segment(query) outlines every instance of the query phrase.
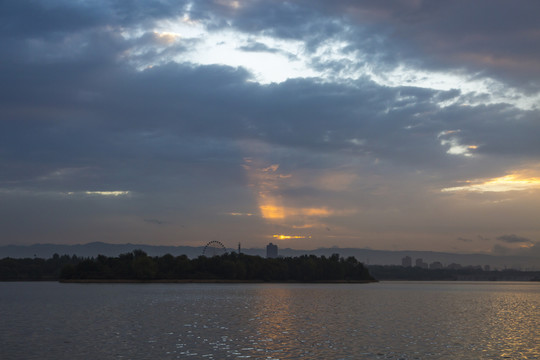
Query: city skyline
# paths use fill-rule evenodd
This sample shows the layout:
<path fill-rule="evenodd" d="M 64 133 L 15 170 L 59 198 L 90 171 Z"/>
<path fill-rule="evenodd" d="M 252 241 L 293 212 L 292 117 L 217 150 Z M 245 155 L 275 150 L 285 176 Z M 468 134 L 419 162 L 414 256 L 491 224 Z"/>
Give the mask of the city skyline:
<path fill-rule="evenodd" d="M 307 249 L 336 246 L 388 250 L 414 250 L 540 256 L 540 46 L 540 4 L 535 1 L 440 1 L 396 0 L 383 3 L 371 1 L 169 1 L 136 3 L 108 1 L 78 2 L 60 0 L 51 2 L 5 2 L 0 7 L 1 38 L 0 73 L 2 80 L 0 103 L 0 245 L 27 245 L 37 243 L 78 244 L 93 242 L 202 246 L 212 240 L 263 247 L 272 242 L 280 248 Z"/>

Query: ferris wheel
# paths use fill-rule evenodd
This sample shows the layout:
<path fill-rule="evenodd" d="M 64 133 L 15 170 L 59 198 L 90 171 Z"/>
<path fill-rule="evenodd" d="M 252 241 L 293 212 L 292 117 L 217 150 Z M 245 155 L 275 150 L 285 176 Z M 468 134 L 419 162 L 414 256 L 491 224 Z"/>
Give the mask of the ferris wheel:
<path fill-rule="evenodd" d="M 211 257 L 223 255 L 226 253 L 226 249 L 224 245 L 219 241 L 214 240 L 209 242 L 205 245 L 202 255 L 204 256 Z"/>

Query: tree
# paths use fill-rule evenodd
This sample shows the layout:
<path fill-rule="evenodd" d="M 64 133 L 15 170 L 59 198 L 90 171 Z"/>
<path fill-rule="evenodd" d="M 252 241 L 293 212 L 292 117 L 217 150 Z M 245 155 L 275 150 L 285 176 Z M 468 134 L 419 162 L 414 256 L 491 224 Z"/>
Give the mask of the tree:
<path fill-rule="evenodd" d="M 132 267 L 134 274 L 137 279 L 145 280 L 154 279 L 157 273 L 157 268 L 156 264 L 153 259 L 149 257 L 144 254 L 144 256 L 140 255 L 135 257 L 132 263 Z"/>

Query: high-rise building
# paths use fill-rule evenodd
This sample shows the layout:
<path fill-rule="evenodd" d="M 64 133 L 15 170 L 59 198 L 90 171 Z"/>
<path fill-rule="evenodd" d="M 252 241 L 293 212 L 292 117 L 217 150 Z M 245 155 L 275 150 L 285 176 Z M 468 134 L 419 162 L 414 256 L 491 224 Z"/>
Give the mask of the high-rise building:
<path fill-rule="evenodd" d="M 274 244 L 270 243 L 269 243 L 266 248 L 266 257 L 269 258 L 277 258 L 278 256 L 278 246 Z"/>
<path fill-rule="evenodd" d="M 409 256 L 404 256 L 406 257 L 402 258 L 402 266 L 405 267 L 411 267 L 412 265 L 412 258 Z"/>
<path fill-rule="evenodd" d="M 428 267 L 428 263 L 425 262 L 424 263 L 422 258 L 418 258 L 420 259 L 416 259 L 415 266 L 418 267 L 425 269 L 429 268 Z"/>

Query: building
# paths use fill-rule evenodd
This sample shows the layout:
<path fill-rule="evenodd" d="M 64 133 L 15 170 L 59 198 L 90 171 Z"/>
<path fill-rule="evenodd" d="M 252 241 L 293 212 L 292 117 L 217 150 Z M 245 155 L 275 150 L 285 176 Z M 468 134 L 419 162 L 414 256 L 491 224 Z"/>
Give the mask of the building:
<path fill-rule="evenodd" d="M 462 265 L 456 263 L 452 263 L 448 265 L 447 268 L 453 270 L 457 270 L 462 269 Z"/>
<path fill-rule="evenodd" d="M 271 243 L 269 243 L 266 248 L 266 257 L 269 258 L 277 258 L 278 256 L 278 246 Z"/>
<path fill-rule="evenodd" d="M 429 265 L 429 269 L 443 269 L 443 266 L 441 262 L 437 261 L 434 262 L 433 262 Z"/>
<path fill-rule="evenodd" d="M 402 266 L 405 267 L 411 267 L 412 265 L 412 258 L 409 256 L 404 256 L 406 257 L 402 258 Z"/>
<path fill-rule="evenodd" d="M 420 259 L 416 259 L 415 264 L 416 267 L 421 267 L 419 268 L 427 269 L 428 267 L 428 265 L 425 261 L 424 263 L 422 258 L 418 258 Z"/>

